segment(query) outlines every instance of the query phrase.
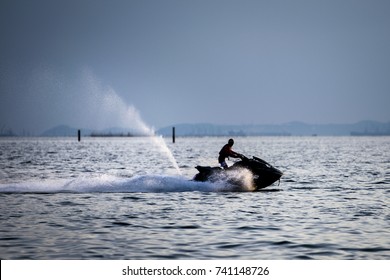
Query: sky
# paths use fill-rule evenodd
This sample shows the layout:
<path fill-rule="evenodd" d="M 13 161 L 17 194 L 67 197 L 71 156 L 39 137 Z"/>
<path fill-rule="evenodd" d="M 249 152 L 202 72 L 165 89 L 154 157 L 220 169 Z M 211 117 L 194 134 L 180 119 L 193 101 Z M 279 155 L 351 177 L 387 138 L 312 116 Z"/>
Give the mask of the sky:
<path fill-rule="evenodd" d="M 0 0 L 0 129 L 6 127 L 18 132 L 38 133 L 60 124 L 83 128 L 99 129 L 118 126 L 131 127 L 141 122 L 149 127 L 158 128 L 180 123 L 248 124 L 278 124 L 294 121 L 299 121 L 317 124 L 340 123 L 353 123 L 363 120 L 390 121 L 390 0 L 372 0 L 190 0 L 62 0 Z"/>

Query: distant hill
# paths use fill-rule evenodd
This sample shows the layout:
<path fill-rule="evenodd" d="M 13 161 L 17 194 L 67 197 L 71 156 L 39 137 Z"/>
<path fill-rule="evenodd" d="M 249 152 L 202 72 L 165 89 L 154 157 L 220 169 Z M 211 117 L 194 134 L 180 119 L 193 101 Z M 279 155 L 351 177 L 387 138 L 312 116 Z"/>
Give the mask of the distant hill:
<path fill-rule="evenodd" d="M 200 124 L 180 124 L 174 125 L 177 136 L 240 136 L 261 135 L 286 136 L 291 135 L 291 134 L 279 126 L 273 125 L 218 125 L 206 123 Z M 156 133 L 164 136 L 168 136 L 172 134 L 172 127 L 160 128 Z"/>
<path fill-rule="evenodd" d="M 112 127 L 114 128 L 110 128 L 102 130 L 96 130 L 81 128 L 81 136 L 86 137 L 84 136 L 99 137 L 113 137 L 117 136 L 119 137 L 124 136 L 128 137 L 135 136 L 141 136 L 139 132 L 129 129 L 122 128 L 116 127 Z M 59 125 L 43 132 L 40 136 L 45 137 L 77 137 L 78 131 L 79 129 L 64 125 Z"/>
<path fill-rule="evenodd" d="M 61 125 L 54 127 L 43 132 L 40 136 L 47 137 L 67 137 L 72 136 L 76 137 L 78 132 L 78 129 L 74 128 L 64 125 Z M 83 129 L 82 133 L 84 133 L 81 135 L 85 135 L 85 131 Z"/>
<path fill-rule="evenodd" d="M 291 122 L 283 124 L 271 125 L 218 125 L 206 123 L 198 124 L 180 124 L 174 125 L 175 127 L 176 136 L 292 136 L 303 136 L 307 135 L 330 136 L 363 135 L 390 135 L 390 122 L 386 123 L 371 121 L 363 121 L 353 124 L 309 124 L 301 122 Z M 156 133 L 165 136 L 170 136 L 172 133 L 172 126 L 159 129 Z"/>
<path fill-rule="evenodd" d="M 156 134 L 169 137 L 172 135 L 172 127 L 175 126 L 176 136 L 270 136 L 310 136 L 314 135 L 323 136 L 345 136 L 349 135 L 358 136 L 362 136 L 366 135 L 373 136 L 390 135 L 390 122 L 385 123 L 373 121 L 363 121 L 353 124 L 311 124 L 300 122 L 291 122 L 282 124 L 236 125 L 219 125 L 207 123 L 191 124 L 178 124 L 162 128 L 156 131 Z M 85 128 L 81 128 L 81 134 L 83 137 L 88 136 L 103 137 L 122 136 L 126 137 L 133 136 L 144 136 L 136 131 L 129 129 L 115 127 L 102 130 L 94 130 Z M 78 128 L 74 128 L 66 125 L 59 125 L 43 132 L 38 136 L 49 137 L 77 137 Z M 13 133 L 11 129 L 2 127 L 0 136 L 19 136 Z"/>
<path fill-rule="evenodd" d="M 16 136 L 16 135 L 11 128 L 8 127 L 4 125 L 1 125 L 0 128 L 0 137 L 11 137 Z"/>

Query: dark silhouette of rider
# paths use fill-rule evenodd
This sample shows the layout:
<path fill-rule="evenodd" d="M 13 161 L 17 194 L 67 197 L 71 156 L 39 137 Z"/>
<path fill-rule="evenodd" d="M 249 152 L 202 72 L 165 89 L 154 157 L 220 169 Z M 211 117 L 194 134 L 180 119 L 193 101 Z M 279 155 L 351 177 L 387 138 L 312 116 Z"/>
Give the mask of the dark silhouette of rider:
<path fill-rule="evenodd" d="M 223 168 L 227 170 L 228 166 L 225 160 L 225 159 L 230 157 L 237 158 L 241 158 L 243 157 L 241 154 L 237 153 L 232 150 L 232 146 L 234 145 L 234 141 L 233 139 L 229 139 L 227 144 L 225 144 L 219 153 L 218 161 Z"/>

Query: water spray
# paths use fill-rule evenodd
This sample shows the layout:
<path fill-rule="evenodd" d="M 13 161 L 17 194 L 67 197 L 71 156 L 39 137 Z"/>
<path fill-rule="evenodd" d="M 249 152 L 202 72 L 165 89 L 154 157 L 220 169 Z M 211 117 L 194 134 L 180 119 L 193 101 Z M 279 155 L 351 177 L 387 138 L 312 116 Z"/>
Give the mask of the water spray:
<path fill-rule="evenodd" d="M 136 130 L 138 134 L 150 137 L 152 138 L 153 142 L 165 156 L 167 156 L 173 166 L 179 175 L 181 175 L 180 169 L 171 151 L 166 144 L 162 136 L 156 135 L 154 129 L 146 124 L 142 119 L 137 109 L 132 105 L 126 104 L 120 96 L 110 87 L 103 87 L 100 83 L 91 73 L 87 73 L 86 82 L 87 80 L 87 90 L 90 94 L 91 100 L 90 104 L 96 104 L 97 108 L 93 111 L 100 111 L 99 115 L 94 118 L 95 122 L 97 120 L 101 122 L 99 125 L 109 126 L 110 125 L 125 127 L 129 127 L 131 123 L 132 129 Z M 103 118 L 100 116 L 107 116 Z"/>

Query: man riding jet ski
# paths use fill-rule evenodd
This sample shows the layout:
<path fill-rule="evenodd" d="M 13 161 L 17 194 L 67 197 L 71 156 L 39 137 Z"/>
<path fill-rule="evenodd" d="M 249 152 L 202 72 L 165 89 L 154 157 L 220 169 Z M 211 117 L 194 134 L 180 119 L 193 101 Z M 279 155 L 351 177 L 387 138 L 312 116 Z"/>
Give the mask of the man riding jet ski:
<path fill-rule="evenodd" d="M 229 139 L 228 144 L 224 145 L 219 154 L 218 160 L 222 168 L 218 167 L 202 166 L 197 166 L 196 169 L 200 172 L 194 176 L 194 181 L 209 181 L 211 182 L 216 181 L 222 177 L 220 176 L 227 176 L 227 173 L 233 170 L 246 169 L 250 171 L 253 175 L 253 182 L 257 190 L 264 188 L 270 185 L 279 180 L 283 174 L 281 171 L 269 164 L 265 161 L 257 157 L 250 159 L 243 155 L 235 152 L 231 149 L 234 143 L 234 139 Z M 228 157 L 240 158 L 241 160 L 235 163 L 230 167 L 228 167 L 225 160 Z"/>
<path fill-rule="evenodd" d="M 235 152 L 232 149 L 233 144 L 234 146 L 234 141 L 233 139 L 229 139 L 227 144 L 225 144 L 219 153 L 218 161 L 222 168 L 227 169 L 228 169 L 228 166 L 225 160 L 225 159 L 230 157 L 237 158 L 241 158 L 244 156 L 240 154 Z"/>

